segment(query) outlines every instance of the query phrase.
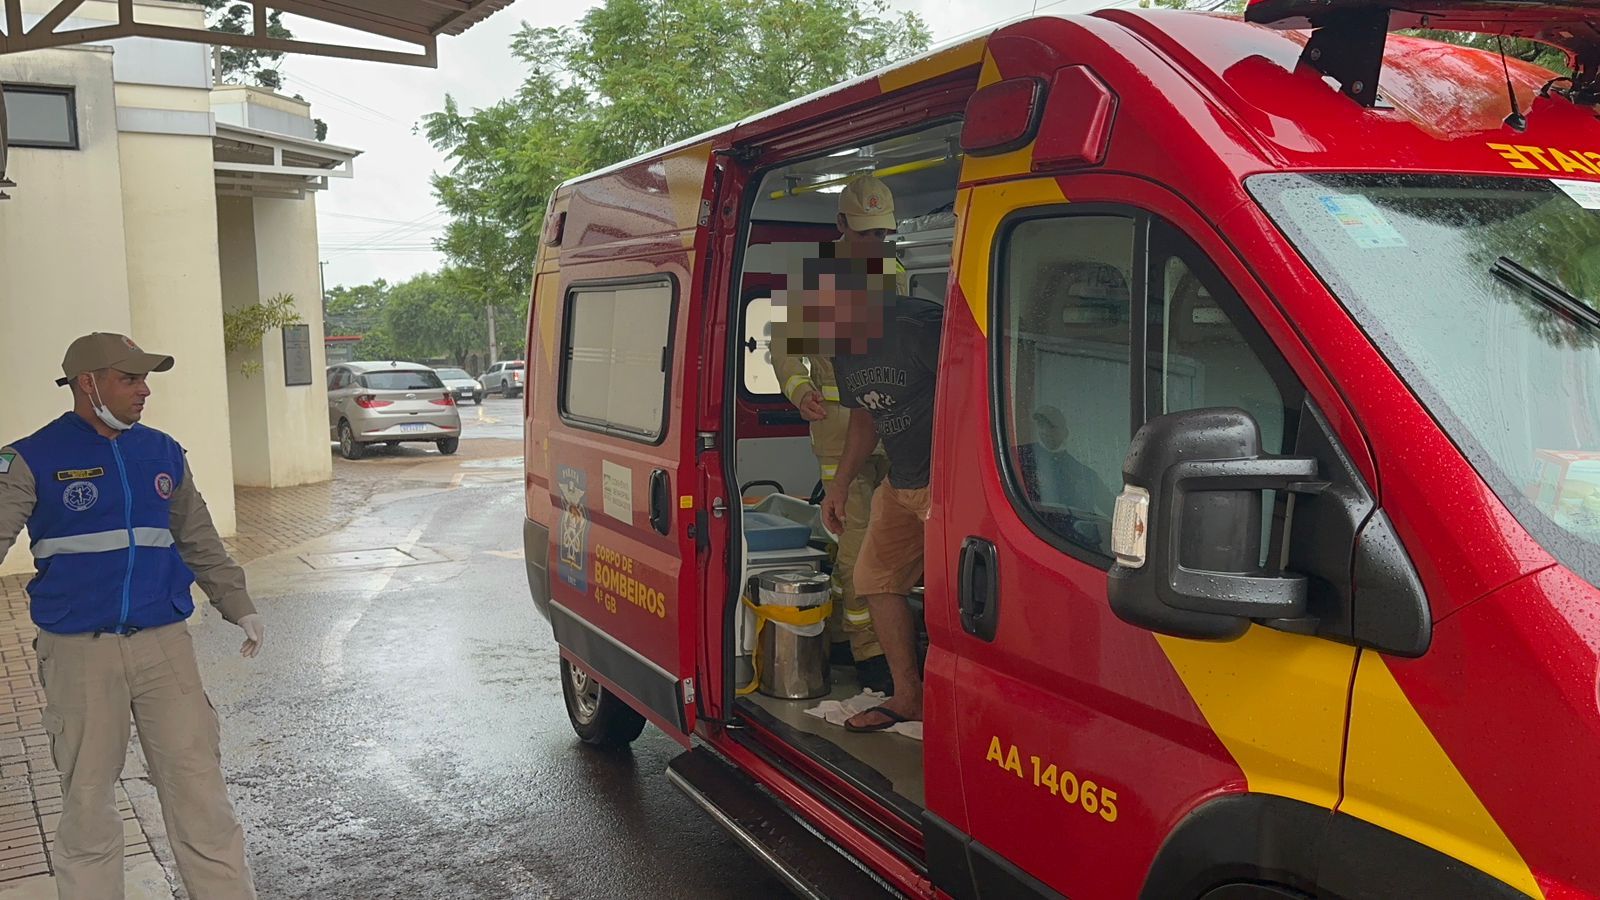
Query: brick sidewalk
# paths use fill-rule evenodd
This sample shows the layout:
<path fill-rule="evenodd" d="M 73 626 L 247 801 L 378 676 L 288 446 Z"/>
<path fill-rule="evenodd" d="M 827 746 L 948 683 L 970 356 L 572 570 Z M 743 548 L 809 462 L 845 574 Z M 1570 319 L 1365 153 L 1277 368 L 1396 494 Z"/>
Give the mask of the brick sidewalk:
<path fill-rule="evenodd" d="M 62 808 L 60 780 L 50 756 L 48 739 L 41 722 L 45 699 L 37 677 L 36 659 L 32 644 L 36 631 L 29 617 L 24 576 L 0 577 L 0 767 L 0 892 L 23 879 L 50 874 L 55 832 Z M 360 469 L 341 463 L 335 481 L 302 487 L 271 489 L 236 488 L 239 534 L 225 542 L 241 564 L 283 551 L 300 543 L 339 530 L 360 514 L 373 494 L 396 480 L 391 466 L 370 466 Z M 125 827 L 127 867 L 156 859 L 121 783 L 115 791 Z"/>

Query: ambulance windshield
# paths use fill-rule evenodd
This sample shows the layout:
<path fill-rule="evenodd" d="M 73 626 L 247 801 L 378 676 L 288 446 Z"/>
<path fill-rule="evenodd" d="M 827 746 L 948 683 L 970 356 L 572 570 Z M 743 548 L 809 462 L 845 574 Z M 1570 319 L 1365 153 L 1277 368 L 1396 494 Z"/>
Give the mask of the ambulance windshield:
<path fill-rule="evenodd" d="M 1600 183 L 1521 178 L 1391 175 L 1272 175 L 1254 176 L 1246 185 L 1367 332 L 1517 519 L 1561 561 L 1595 585 L 1600 583 Z"/>

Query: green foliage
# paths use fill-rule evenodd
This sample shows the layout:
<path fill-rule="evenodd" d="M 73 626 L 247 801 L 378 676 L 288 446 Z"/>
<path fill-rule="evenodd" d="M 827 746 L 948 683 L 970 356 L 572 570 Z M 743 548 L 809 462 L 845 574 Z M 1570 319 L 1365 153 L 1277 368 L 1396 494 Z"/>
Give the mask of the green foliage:
<path fill-rule="evenodd" d="M 426 273 L 393 286 L 381 279 L 368 285 L 330 288 L 325 312 L 327 334 L 361 335 L 357 353 L 364 360 L 403 359 L 423 361 L 446 358 L 463 367 L 472 353 L 486 353 L 488 346 L 487 300 L 473 273 L 450 267 L 438 273 Z M 526 307 L 495 308 L 497 335 L 503 354 L 520 353 Z"/>
<path fill-rule="evenodd" d="M 267 300 L 225 312 L 223 317 L 225 351 L 231 354 L 260 347 L 264 335 L 271 330 L 302 323 L 294 296 L 289 294 L 279 294 Z M 247 377 L 262 369 L 259 360 L 252 359 L 241 362 L 240 371 Z"/>
<path fill-rule="evenodd" d="M 451 171 L 433 176 L 434 193 L 453 217 L 439 245 L 456 271 L 454 284 L 481 305 L 492 303 L 514 320 L 508 336 L 520 334 L 526 313 L 533 259 L 549 194 L 563 180 L 673 142 L 871 70 L 927 48 L 931 33 L 916 14 L 892 14 L 886 0 L 607 0 L 571 28 L 522 28 L 511 45 L 527 71 L 515 94 L 486 109 L 466 112 L 449 96 L 442 110 L 425 118 L 421 129 L 433 145 L 450 156 Z"/>

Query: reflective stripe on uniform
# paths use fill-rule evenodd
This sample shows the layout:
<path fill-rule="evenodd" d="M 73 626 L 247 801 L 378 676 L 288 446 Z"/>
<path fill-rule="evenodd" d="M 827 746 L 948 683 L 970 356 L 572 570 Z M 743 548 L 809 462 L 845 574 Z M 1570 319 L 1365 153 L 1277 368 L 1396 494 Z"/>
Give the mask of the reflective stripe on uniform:
<path fill-rule="evenodd" d="M 802 384 L 810 384 L 810 379 L 808 375 L 801 374 L 792 376 L 786 381 L 784 389 L 785 396 L 792 398 L 797 387 Z"/>
<path fill-rule="evenodd" d="M 832 479 L 836 474 L 838 468 L 838 464 L 823 464 L 820 466 L 821 472 L 822 479 Z"/>
<path fill-rule="evenodd" d="M 125 549 L 129 546 L 129 534 L 127 528 L 65 537 L 44 539 L 32 544 L 32 554 L 38 560 L 62 554 L 82 554 L 106 552 Z M 141 547 L 160 548 L 172 547 L 176 541 L 170 529 L 141 527 L 132 529 L 134 545 Z"/>
<path fill-rule="evenodd" d="M 857 610 L 846 607 L 844 611 L 844 616 L 847 623 L 855 625 L 868 625 L 871 621 L 870 611 L 864 608 Z"/>
<path fill-rule="evenodd" d="M 820 389 L 822 396 L 825 401 L 840 402 L 840 392 L 838 387 L 833 385 L 824 386 Z"/>

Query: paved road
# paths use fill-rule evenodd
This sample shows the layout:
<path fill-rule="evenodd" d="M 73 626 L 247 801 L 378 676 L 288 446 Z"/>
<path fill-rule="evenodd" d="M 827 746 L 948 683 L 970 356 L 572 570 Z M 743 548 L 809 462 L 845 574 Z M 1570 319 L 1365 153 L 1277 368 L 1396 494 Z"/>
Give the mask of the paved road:
<path fill-rule="evenodd" d="M 780 897 L 784 890 L 663 777 L 663 769 L 680 748 L 652 727 L 628 753 L 606 754 L 578 745 L 566 720 L 558 683 L 558 655 L 548 627 L 529 603 L 520 545 L 520 469 L 463 466 L 459 484 L 417 481 L 402 467 L 358 524 L 294 554 L 270 557 L 249 566 L 253 587 L 270 624 L 267 651 L 254 662 L 238 659 L 239 632 L 210 614 L 194 630 L 211 697 L 224 719 L 225 765 L 246 830 L 263 898 L 694 898 Z"/>
<path fill-rule="evenodd" d="M 490 438 L 519 439 L 522 434 L 522 399 L 508 400 L 497 397 L 486 397 L 481 405 L 466 404 L 460 407 L 463 424 L 463 439 Z"/>

